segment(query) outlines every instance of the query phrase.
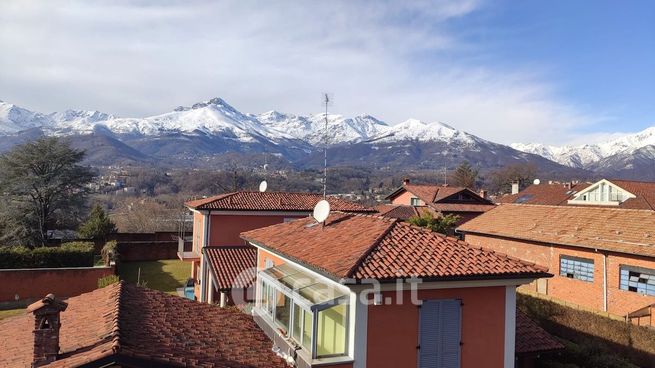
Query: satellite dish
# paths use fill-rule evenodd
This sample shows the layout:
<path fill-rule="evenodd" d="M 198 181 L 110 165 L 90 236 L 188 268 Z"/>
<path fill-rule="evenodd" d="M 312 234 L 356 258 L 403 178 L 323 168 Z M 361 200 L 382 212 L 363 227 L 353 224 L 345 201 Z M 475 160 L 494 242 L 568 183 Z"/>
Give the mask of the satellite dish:
<path fill-rule="evenodd" d="M 540 179 L 534 179 L 533 184 L 535 185 L 539 185 L 540 183 Z"/>
<path fill-rule="evenodd" d="M 259 187 L 259 191 L 261 192 L 265 192 L 267 189 L 267 183 L 264 179 L 260 184 Z"/>
<path fill-rule="evenodd" d="M 264 164 L 263 167 L 264 170 L 267 170 L 269 165 L 268 164 Z"/>
<path fill-rule="evenodd" d="M 318 202 L 314 208 L 313 213 L 313 217 L 316 221 L 320 223 L 325 221 L 328 217 L 330 213 L 330 206 L 329 202 L 325 200 L 322 200 Z"/>

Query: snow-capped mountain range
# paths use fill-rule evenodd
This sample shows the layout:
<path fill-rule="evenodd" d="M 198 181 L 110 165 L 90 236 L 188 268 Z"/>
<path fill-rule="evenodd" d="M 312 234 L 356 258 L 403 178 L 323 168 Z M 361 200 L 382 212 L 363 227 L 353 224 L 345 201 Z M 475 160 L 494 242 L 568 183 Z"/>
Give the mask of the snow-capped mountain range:
<path fill-rule="evenodd" d="M 595 144 L 587 144 L 575 146 L 570 145 L 564 146 L 560 146 L 546 145 L 537 143 L 527 144 L 515 143 L 510 146 L 524 152 L 536 154 L 567 166 L 579 168 L 588 168 L 592 167 L 603 160 L 616 155 L 627 156 L 633 155 L 638 151 L 643 151 L 644 148 L 655 148 L 655 127 L 651 127 L 637 133 L 628 135 Z"/>
<path fill-rule="evenodd" d="M 192 134 L 197 133 L 228 136 L 242 142 L 252 142 L 259 138 L 263 138 L 278 142 L 282 140 L 300 140 L 312 145 L 323 145 L 325 141 L 325 114 L 295 115 L 272 111 L 259 114 L 243 114 L 220 98 L 214 98 L 208 101 L 195 104 L 189 107 L 181 106 L 168 113 L 142 118 L 123 118 L 95 111 L 69 110 L 59 113 L 44 114 L 35 112 L 4 102 L 0 102 L 0 134 L 8 135 L 29 129 L 40 128 L 48 135 L 58 135 L 91 134 L 99 127 L 103 127 L 116 134 L 155 136 L 174 133 Z M 351 118 L 329 113 L 327 139 L 329 145 L 361 142 L 373 140 L 395 141 L 409 139 L 415 139 L 420 141 L 443 140 L 454 140 L 473 143 L 476 137 L 439 122 L 426 123 L 413 118 L 392 126 L 369 115 L 361 115 Z"/>
<path fill-rule="evenodd" d="M 0 101 L 0 152 L 43 135 L 67 136 L 76 147 L 85 149 L 89 163 L 100 165 L 128 163 L 207 167 L 224 165 L 228 159 L 250 166 L 260 165 L 259 160 L 277 159 L 278 164 L 302 168 L 323 166 L 322 151 L 325 140 L 334 152 L 329 159 L 335 165 L 361 166 L 400 170 L 416 169 L 439 170 L 445 166 L 454 167 L 465 159 L 483 169 L 493 170 L 514 163 L 533 163 L 545 175 L 564 176 L 579 178 L 608 171 L 626 177 L 643 177 L 644 167 L 655 161 L 655 128 L 597 145 L 556 147 L 537 144 L 516 144 L 511 147 L 489 141 L 440 122 L 427 122 L 411 119 L 391 125 L 369 115 L 349 117 L 328 113 L 328 126 L 326 135 L 324 113 L 297 115 L 271 111 L 258 114 L 242 113 L 219 97 L 188 106 L 181 106 L 163 114 L 140 118 L 121 117 L 97 111 L 73 110 L 45 114 Z"/>

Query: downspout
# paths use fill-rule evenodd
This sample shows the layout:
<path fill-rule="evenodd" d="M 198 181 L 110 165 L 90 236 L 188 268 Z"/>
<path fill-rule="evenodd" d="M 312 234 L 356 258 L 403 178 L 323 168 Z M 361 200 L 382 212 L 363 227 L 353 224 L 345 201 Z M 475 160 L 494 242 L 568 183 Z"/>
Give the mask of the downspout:
<path fill-rule="evenodd" d="M 608 304 L 607 283 L 607 256 L 605 253 L 601 253 L 603 256 L 603 303 L 604 303 L 603 307 L 604 312 L 608 312 Z"/>

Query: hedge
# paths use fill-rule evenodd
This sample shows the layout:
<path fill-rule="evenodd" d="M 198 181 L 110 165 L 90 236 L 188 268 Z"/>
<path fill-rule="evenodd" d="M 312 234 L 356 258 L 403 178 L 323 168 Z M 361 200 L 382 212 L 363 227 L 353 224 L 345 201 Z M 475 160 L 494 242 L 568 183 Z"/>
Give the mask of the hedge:
<path fill-rule="evenodd" d="M 31 249 L 24 247 L 0 247 L 0 269 L 41 268 L 82 267 L 90 267 L 94 265 L 94 244 L 90 242 L 72 242 L 65 243 L 58 247 L 44 247 Z"/>

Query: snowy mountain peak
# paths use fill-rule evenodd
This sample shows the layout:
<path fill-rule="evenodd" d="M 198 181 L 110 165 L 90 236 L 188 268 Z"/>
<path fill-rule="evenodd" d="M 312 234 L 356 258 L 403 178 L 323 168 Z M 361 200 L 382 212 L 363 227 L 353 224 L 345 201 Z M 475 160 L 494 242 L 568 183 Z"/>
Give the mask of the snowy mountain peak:
<path fill-rule="evenodd" d="M 586 168 L 595 163 L 606 158 L 616 155 L 630 155 L 639 150 L 645 147 L 655 145 L 655 127 L 649 127 L 640 132 L 633 134 L 625 135 L 594 144 L 571 145 L 559 146 L 547 145 L 535 143 L 527 144 L 517 143 L 511 144 L 512 148 L 522 151 L 539 155 L 554 161 L 568 166 L 580 168 Z"/>

